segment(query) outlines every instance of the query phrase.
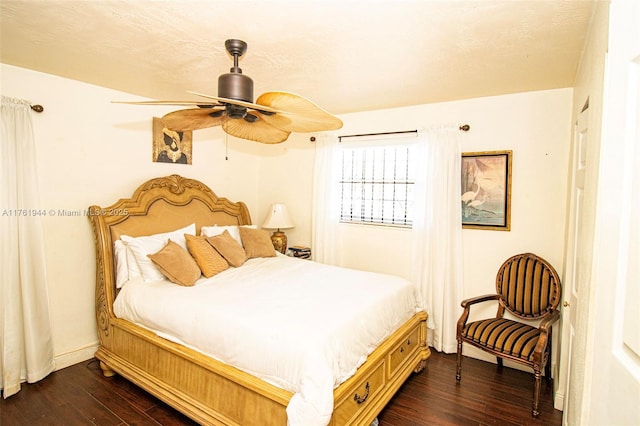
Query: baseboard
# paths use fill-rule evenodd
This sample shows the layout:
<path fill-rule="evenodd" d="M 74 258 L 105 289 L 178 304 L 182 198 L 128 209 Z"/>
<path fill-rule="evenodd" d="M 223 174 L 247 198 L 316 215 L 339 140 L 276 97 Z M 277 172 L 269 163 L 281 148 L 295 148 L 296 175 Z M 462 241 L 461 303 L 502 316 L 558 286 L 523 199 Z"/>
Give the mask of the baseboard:
<path fill-rule="evenodd" d="M 93 358 L 95 353 L 98 349 L 99 343 L 95 342 L 96 343 L 75 350 L 60 354 L 54 356 L 55 366 L 56 371 L 76 364 L 87 360 Z"/>
<path fill-rule="evenodd" d="M 558 410 L 563 411 L 564 407 L 564 393 L 559 391 L 556 391 L 554 397 L 554 408 Z"/>

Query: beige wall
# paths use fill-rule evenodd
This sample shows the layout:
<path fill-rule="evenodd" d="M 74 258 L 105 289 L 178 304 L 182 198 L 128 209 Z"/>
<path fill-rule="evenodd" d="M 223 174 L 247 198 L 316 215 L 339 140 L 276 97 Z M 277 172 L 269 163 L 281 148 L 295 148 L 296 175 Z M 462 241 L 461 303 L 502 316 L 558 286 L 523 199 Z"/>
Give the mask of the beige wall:
<path fill-rule="evenodd" d="M 113 104 L 111 100 L 132 100 L 132 95 L 2 64 L 2 94 L 28 100 L 44 105 L 45 113 L 32 115 L 37 146 L 41 206 L 28 206 L 52 210 L 82 210 L 93 204 L 109 205 L 120 197 L 130 195 L 141 182 L 150 178 L 174 173 L 202 180 L 216 192 L 232 200 L 245 200 L 252 212 L 257 210 L 257 188 L 259 173 L 259 157 L 255 155 L 255 144 L 229 140 L 228 162 L 225 158 L 225 145 L 221 130 L 208 129 L 193 133 L 193 165 L 181 165 L 151 162 L 151 116 L 160 116 L 171 109 Z M 54 349 L 58 369 L 92 356 L 97 342 L 94 311 L 95 259 L 92 234 L 87 217 L 64 217 L 58 215 L 44 217 L 44 232 Z"/>
<path fill-rule="evenodd" d="M 465 296 L 494 291 L 495 274 L 502 261 L 512 254 L 524 251 L 533 251 L 547 258 L 562 273 L 567 169 L 571 129 L 570 128 L 572 89 L 558 89 L 378 111 L 342 115 L 345 125 L 337 134 L 347 134 L 408 130 L 444 123 L 469 123 L 472 131 L 461 134 L 463 151 L 513 150 L 512 207 L 512 228 L 511 232 L 471 230 L 463 230 L 465 257 Z M 261 176 L 261 196 L 284 202 L 289 206 L 296 228 L 286 232 L 292 244 L 308 244 L 310 240 L 310 218 L 314 145 L 307 136 L 297 135 L 280 146 L 278 155 L 263 157 L 263 169 L 270 171 Z M 409 263 L 410 231 L 385 227 L 374 227 L 354 225 L 341 225 L 340 240 L 340 265 L 409 276 Z"/>
<path fill-rule="evenodd" d="M 110 104 L 111 100 L 132 99 L 126 94 L 2 64 L 2 94 L 31 100 L 45 106 L 44 114 L 34 116 L 43 209 L 82 209 L 91 204 L 109 204 L 119 197 L 131 193 L 141 181 L 153 177 L 175 173 L 202 180 L 221 196 L 248 202 L 255 223 L 261 224 L 269 204 L 276 201 L 287 204 L 296 227 L 287 231 L 290 244 L 310 245 L 311 227 L 311 195 L 315 146 L 305 134 L 292 135 L 284 144 L 269 146 L 228 138 L 229 161 L 225 160 L 225 138 L 219 128 L 194 132 L 193 166 L 151 163 L 151 118 L 172 109 Z M 552 90 L 344 115 L 345 126 L 338 134 L 404 130 L 445 123 L 469 123 L 472 131 L 461 134 L 464 151 L 513 150 L 512 232 L 464 230 L 465 296 L 494 292 L 495 271 L 506 257 L 519 251 L 533 251 L 547 258 L 562 273 L 566 181 L 570 135 L 572 89 Z M 59 368 L 90 357 L 96 343 L 93 296 L 94 286 L 94 250 L 89 224 L 85 217 L 46 217 L 44 225 L 54 339 L 54 350 Z M 341 265 L 408 276 L 410 231 L 345 225 L 340 233 Z"/>

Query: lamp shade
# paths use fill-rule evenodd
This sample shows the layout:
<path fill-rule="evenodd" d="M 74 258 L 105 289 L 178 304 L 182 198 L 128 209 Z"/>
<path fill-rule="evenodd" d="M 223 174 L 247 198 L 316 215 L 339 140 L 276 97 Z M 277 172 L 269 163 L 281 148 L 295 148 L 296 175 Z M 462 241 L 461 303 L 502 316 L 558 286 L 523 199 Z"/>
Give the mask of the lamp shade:
<path fill-rule="evenodd" d="M 263 228 L 272 229 L 282 229 L 293 228 L 294 226 L 289 216 L 287 208 L 284 204 L 272 204 L 265 220 L 262 226 Z"/>

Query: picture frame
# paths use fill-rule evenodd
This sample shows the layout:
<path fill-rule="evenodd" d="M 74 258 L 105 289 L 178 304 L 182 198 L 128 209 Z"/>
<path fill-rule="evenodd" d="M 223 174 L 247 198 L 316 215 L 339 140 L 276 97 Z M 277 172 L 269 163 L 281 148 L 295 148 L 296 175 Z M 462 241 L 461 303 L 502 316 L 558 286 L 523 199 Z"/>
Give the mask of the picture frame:
<path fill-rule="evenodd" d="M 153 117 L 152 126 L 153 137 L 152 144 L 152 161 L 156 162 L 192 165 L 192 131 L 174 131 L 167 128 L 161 118 Z"/>
<path fill-rule="evenodd" d="M 511 188 L 512 166 L 512 150 L 503 150 L 501 151 L 490 151 L 462 153 L 461 174 L 462 181 L 461 188 L 462 225 L 463 229 L 476 229 L 506 231 L 510 231 L 511 221 Z"/>

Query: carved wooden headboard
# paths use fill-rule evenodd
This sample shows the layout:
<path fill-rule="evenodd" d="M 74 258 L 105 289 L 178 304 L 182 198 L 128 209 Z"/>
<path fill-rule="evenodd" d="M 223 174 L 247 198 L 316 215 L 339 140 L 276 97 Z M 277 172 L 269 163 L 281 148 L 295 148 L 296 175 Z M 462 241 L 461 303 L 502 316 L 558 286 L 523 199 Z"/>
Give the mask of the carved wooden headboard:
<path fill-rule="evenodd" d="M 246 225 L 251 224 L 250 214 L 244 202 L 232 202 L 225 198 L 220 198 L 209 188 L 199 181 L 175 175 L 151 179 L 139 186 L 130 198 L 121 199 L 111 206 L 103 207 L 93 205 L 89 207 L 88 214 L 93 229 L 96 252 L 96 311 L 99 335 L 102 342 L 109 320 L 114 317 L 112 305 L 116 294 L 115 280 L 116 270 L 113 244 L 121 235 L 140 236 L 172 231 L 194 223 L 198 231 L 202 226 L 219 225 Z"/>

